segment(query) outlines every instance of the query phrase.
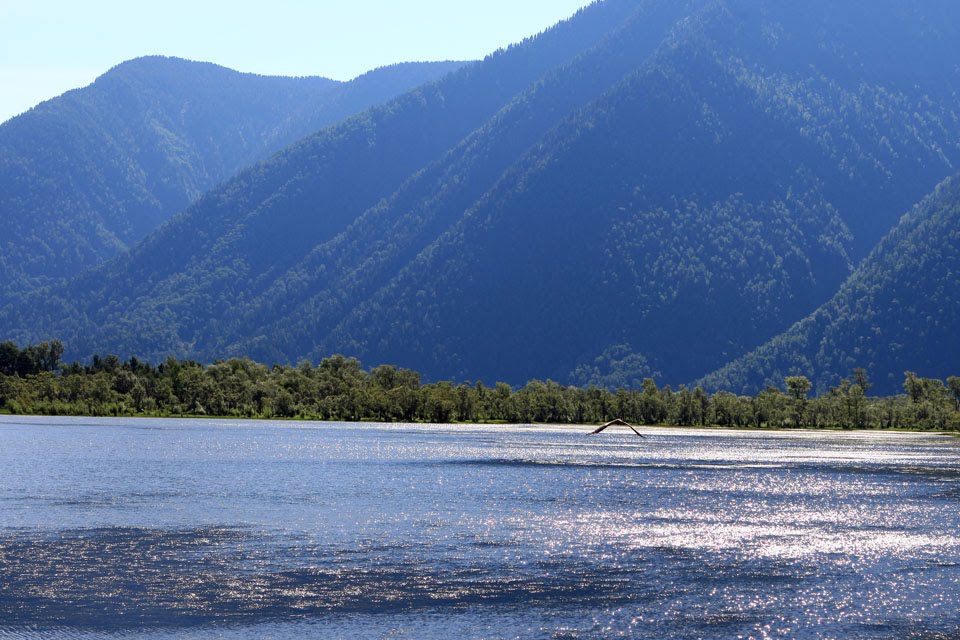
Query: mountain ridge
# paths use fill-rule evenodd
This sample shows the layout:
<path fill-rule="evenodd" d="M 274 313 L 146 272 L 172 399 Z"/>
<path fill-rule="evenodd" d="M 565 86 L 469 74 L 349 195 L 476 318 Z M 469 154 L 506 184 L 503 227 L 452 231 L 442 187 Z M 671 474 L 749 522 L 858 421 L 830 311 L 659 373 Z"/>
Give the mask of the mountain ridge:
<path fill-rule="evenodd" d="M 695 290 L 678 299 L 683 303 L 674 307 L 654 298 L 644 314 L 656 313 L 669 319 L 665 322 L 657 320 L 632 336 L 617 333 L 619 321 L 612 324 L 607 344 L 597 344 L 592 353 L 586 350 L 569 361 L 569 368 L 543 366 L 557 350 L 557 345 L 569 343 L 571 336 L 587 333 L 591 336 L 603 335 L 602 324 L 595 320 L 585 321 L 583 308 L 593 309 L 597 315 L 604 316 L 604 309 L 614 308 L 613 314 L 623 313 L 629 317 L 631 299 L 624 300 L 618 289 L 608 289 L 601 295 L 591 295 L 590 290 L 581 291 L 576 295 L 565 294 L 562 288 L 555 288 L 549 299 L 535 299 L 537 284 L 530 290 L 518 295 L 515 286 L 512 291 L 497 290 L 498 299 L 508 296 L 508 302 L 490 308 L 488 314 L 484 315 L 484 304 L 471 296 L 452 297 L 439 293 L 432 296 L 439 300 L 451 299 L 462 305 L 472 305 L 469 311 L 459 312 L 451 308 L 449 312 L 451 318 L 444 327 L 425 332 L 423 341 L 416 349 L 388 351 L 384 354 L 380 347 L 370 347 L 370 342 L 357 344 L 350 341 L 359 333 L 383 342 L 382 327 L 387 326 L 399 326 L 406 335 L 394 334 L 389 342 L 396 347 L 411 345 L 411 329 L 416 336 L 416 326 L 437 327 L 438 316 L 423 316 L 418 320 L 413 312 L 403 320 L 395 320 L 396 309 L 415 299 L 422 286 L 412 283 L 406 290 L 383 297 L 378 304 L 356 307 L 352 324 L 328 342 L 322 344 L 315 356 L 345 344 L 349 345 L 348 351 L 366 359 L 408 363 L 430 374 L 435 374 L 439 362 L 448 363 L 459 359 L 467 369 L 457 372 L 468 379 L 472 378 L 480 359 L 500 350 L 509 355 L 485 367 L 482 378 L 489 381 L 489 376 L 516 366 L 513 361 L 536 363 L 509 381 L 516 382 L 535 376 L 569 379 L 564 372 L 575 368 L 577 362 L 583 362 L 618 345 L 626 344 L 645 360 L 650 361 L 644 352 L 651 347 L 636 344 L 640 339 L 660 350 L 659 358 L 666 360 L 690 357 L 690 371 L 677 370 L 667 373 L 667 380 L 678 384 L 697 366 L 703 366 L 703 354 L 713 351 L 718 365 L 726 358 L 735 357 L 739 350 L 748 346 L 754 338 L 755 328 L 741 333 L 740 343 L 718 354 L 717 344 L 722 347 L 733 326 L 750 322 L 749 317 L 738 319 L 736 314 L 744 309 L 757 308 L 757 303 L 744 299 L 742 304 L 725 307 L 730 311 L 714 306 L 704 309 L 698 299 L 703 299 Z M 458 285 L 451 281 L 459 279 L 464 283 L 488 270 L 503 267 L 502 257 L 523 255 L 530 250 L 525 245 L 519 244 L 501 252 L 497 263 L 489 263 L 464 269 L 445 286 L 444 291 L 449 292 L 455 291 Z M 501 281 L 508 281 L 519 274 L 543 272 L 546 266 L 557 261 L 555 256 L 541 254 L 527 262 L 512 262 L 498 274 Z M 726 314 L 733 313 L 724 332 L 705 331 L 696 327 L 696 317 L 705 311 L 705 315 L 721 318 Z M 548 275 L 542 279 L 547 282 L 573 282 L 579 279 L 576 274 L 588 272 L 594 267 L 588 261 L 577 268 L 566 267 L 567 271 L 555 277 Z M 529 306 L 527 313 L 517 313 L 518 318 L 529 318 L 527 327 L 518 328 L 499 321 L 504 308 L 523 309 L 525 304 Z M 838 269 L 833 276 L 833 280 L 820 290 L 819 297 L 824 299 L 832 293 L 833 287 L 841 282 L 851 264 L 839 254 Z M 451 265 L 429 261 L 419 275 L 411 279 L 416 284 L 429 279 L 430 275 L 450 273 Z M 485 349 L 473 349 L 469 358 L 460 355 L 489 325 L 500 324 L 496 334 L 484 339 Z M 451 252 L 453 263 L 462 266 L 464 253 L 483 243 L 475 238 Z M 441 355 L 434 355 L 427 365 L 416 352 L 423 353 L 441 348 L 445 336 L 459 335 Z M 755 269 L 758 286 L 762 286 L 767 273 L 776 267 L 777 254 L 790 256 L 782 251 L 774 251 L 771 255 L 770 269 Z M 563 329 L 544 332 L 543 327 L 548 321 L 543 316 L 554 317 L 565 324 Z M 664 372 L 667 368 L 662 361 L 653 360 L 639 377 L 654 371 Z M 689 335 L 672 335 L 668 333 L 677 323 L 690 325 Z M 841 222 L 839 227 L 827 240 L 827 244 L 840 241 L 846 233 Z M 561 237 L 553 238 L 554 246 L 566 239 L 580 237 L 581 232 L 567 230 Z M 668 265 L 668 270 L 660 276 L 661 280 L 676 280 L 680 273 L 675 271 L 675 266 Z M 587 198 L 592 201 L 598 193 L 605 193 L 595 180 L 591 185 Z M 785 283 L 782 287 L 785 295 L 793 296 L 803 290 Z M 547 335 L 537 351 L 529 349 L 538 333 Z M 802 313 L 803 308 L 811 309 L 818 303 L 815 296 L 796 309 L 795 313 Z M 568 300 L 557 306 L 552 313 L 548 310 L 552 300 L 560 299 L 566 295 Z M 769 334 L 776 332 L 778 320 L 774 319 L 764 330 Z M 762 217 L 741 220 L 740 224 L 762 224 Z M 613 128 L 621 138 L 631 139 L 622 126 Z M 515 330 L 519 337 L 505 347 L 497 344 L 509 339 Z M 671 224 L 670 215 L 662 215 L 658 220 L 660 226 Z M 612 163 L 609 157 L 611 148 L 609 144 L 602 149 L 606 162 Z M 633 149 L 627 149 L 620 161 L 627 164 Z M 478 287 L 477 291 L 489 290 L 492 278 L 485 278 L 486 287 Z M 376 320 L 376 315 L 385 312 L 389 315 L 387 321 Z M 559 255 L 577 254 L 576 248 L 569 248 L 566 252 L 558 251 Z M 829 221 L 836 214 L 830 214 L 828 205 L 823 221 Z M 559 187 L 568 183 L 563 180 L 555 180 L 552 184 Z M 825 228 L 811 228 L 814 238 Z M 538 206 L 535 200 L 527 203 L 527 210 Z M 765 157 L 758 153 L 743 155 L 748 158 Z M 640 123 L 644 118 L 638 114 L 630 119 Z M 920 192 L 929 188 L 919 184 L 915 189 Z M 818 259 L 812 262 L 814 270 L 823 260 Z M 752 167 L 747 167 L 743 175 L 752 175 Z M 776 185 L 776 180 L 766 180 L 764 185 Z M 716 77 L 716 73 L 704 73 L 702 77 Z M 660 148 L 671 148 L 666 142 L 656 146 Z M 761 244 L 766 241 L 759 237 L 752 242 Z M 734 291 L 738 284 L 731 281 L 730 290 Z M 761 138 L 764 144 L 775 135 Z M 650 93 L 640 93 L 648 102 Z M 669 194 L 677 193 L 675 189 L 664 189 Z M 664 95 L 673 96 L 676 92 L 664 91 Z M 697 338 L 692 349 L 690 343 L 693 336 Z M 717 202 L 729 201 L 731 194 Z M 597 241 L 594 246 L 603 247 L 604 243 Z M 579 158 L 573 160 L 572 166 L 579 162 Z M 711 224 L 710 219 L 703 219 L 704 223 Z M 774 230 L 768 229 L 765 234 L 770 235 Z M 551 220 L 550 225 L 556 225 L 557 220 Z M 469 329 L 454 329 L 467 325 Z M 743 209 L 745 205 L 741 203 L 736 207 Z M 677 300 L 675 292 L 670 299 Z M 698 287 L 694 280 L 690 286 Z M 617 139 L 612 134 L 609 140 Z M 544 162 L 535 162 L 539 167 Z M 582 327 L 591 327 L 586 332 Z"/>
<path fill-rule="evenodd" d="M 402 91 L 459 67 L 460 63 L 385 67 L 346 83 L 320 78 L 289 78 L 244 74 L 213 64 L 150 55 L 118 64 L 84 88 L 70 91 L 0 125 L 0 218 L 7 231 L 0 253 L 1 294 L 23 291 L 70 275 L 120 253 L 223 179 L 309 133 Z"/>
<path fill-rule="evenodd" d="M 775 337 L 828 301 L 906 209 L 960 166 L 959 71 L 949 63 L 958 53 L 960 10 L 947 1 L 906 8 L 893 0 L 872 3 L 868 21 L 861 6 L 829 0 L 798 8 L 766 0 L 609 0 L 592 5 L 553 29 L 307 138 L 212 190 L 122 258 L 61 288 L 33 297 L 24 314 L 0 313 L 0 326 L 23 342 L 61 336 L 76 357 L 111 350 L 156 360 L 168 355 L 206 360 L 237 355 L 285 363 L 337 353 L 417 369 L 427 378 L 519 382 L 538 377 L 590 384 L 655 375 L 673 385 L 700 378 Z M 930 65 L 912 75 L 910 59 Z"/>

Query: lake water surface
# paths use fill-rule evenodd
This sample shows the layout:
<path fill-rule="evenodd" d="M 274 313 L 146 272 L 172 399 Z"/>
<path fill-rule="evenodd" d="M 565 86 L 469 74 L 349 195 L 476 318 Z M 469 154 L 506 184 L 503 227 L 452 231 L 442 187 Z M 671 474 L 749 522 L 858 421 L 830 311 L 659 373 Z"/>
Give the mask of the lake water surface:
<path fill-rule="evenodd" d="M 646 430 L 644 440 L 628 432 L 586 436 L 583 429 L 507 426 L 357 425 L 224 421 L 59 419 L 0 417 L 0 638 L 558 638 L 960 638 L 960 441 L 939 436 Z"/>

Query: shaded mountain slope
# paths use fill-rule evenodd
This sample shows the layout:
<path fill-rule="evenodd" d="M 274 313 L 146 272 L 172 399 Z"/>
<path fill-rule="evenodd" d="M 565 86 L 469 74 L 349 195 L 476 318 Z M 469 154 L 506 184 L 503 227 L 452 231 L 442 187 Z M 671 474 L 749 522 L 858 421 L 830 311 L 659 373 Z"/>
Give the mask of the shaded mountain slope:
<path fill-rule="evenodd" d="M 815 383 L 815 389 L 822 393 L 858 368 L 865 368 L 878 394 L 901 393 L 905 370 L 912 370 L 923 376 L 944 378 L 958 374 L 960 351 L 960 178 L 953 178 L 938 186 L 935 192 L 909 212 L 828 303 L 781 335 L 704 379 L 707 387 L 749 391 L 771 384 L 782 387 L 784 375 L 805 375 Z"/>
<path fill-rule="evenodd" d="M 779 333 L 827 300 L 904 210 L 960 164 L 957 55 L 960 6 L 937 1 L 909 9 L 892 0 L 868 4 L 821 0 L 796 8 L 765 0 L 606 0 L 536 38 L 307 139 L 210 193 L 118 262 L 32 299 L 23 315 L 0 317 L 0 325 L 22 340 L 59 335 L 76 356 L 104 350 L 157 358 L 172 354 L 207 359 L 237 354 L 285 362 L 337 352 L 419 369 L 427 377 L 519 381 L 537 377 L 601 384 L 613 374 L 630 381 L 655 373 L 672 384 L 698 378 Z"/>
<path fill-rule="evenodd" d="M 330 241 L 319 245 L 261 294 L 236 307 L 235 323 L 214 349 L 235 353 L 252 353 L 265 359 L 284 358 L 287 352 L 308 352 L 314 348 L 313 337 L 329 332 L 356 303 L 391 280 L 402 267 L 432 243 L 491 187 L 511 165 L 565 118 L 579 111 L 648 56 L 690 5 L 682 3 L 646 3 L 595 46 L 568 63 L 555 68 L 517 96 L 496 115 L 441 158 L 405 182 L 389 199 L 377 204 Z M 237 345 L 224 340 L 253 333 L 254 337 Z M 258 324 L 273 317 L 279 319 L 266 328 Z"/>
<path fill-rule="evenodd" d="M 316 130 L 455 69 L 456 63 L 399 65 L 377 70 L 347 83 L 318 78 L 282 78 L 243 74 L 211 64 L 150 56 L 116 66 L 88 87 L 66 93 L 0 125 L 0 222 L 6 231 L 0 243 L 0 293 L 29 289 L 52 279 L 61 278 L 122 252 L 211 187 L 254 162 Z"/>
<path fill-rule="evenodd" d="M 636 10 L 633 1 L 613 0 L 581 12 L 576 20 L 562 23 L 539 36 L 489 56 L 482 64 L 469 66 L 435 84 L 424 86 L 398 99 L 303 140 L 211 192 L 116 263 L 79 278 L 69 286 L 31 298 L 6 315 L 4 326 L 19 325 L 24 332 L 57 332 L 82 355 L 105 344 L 115 351 L 133 350 L 151 356 L 169 352 L 198 353 L 193 344 L 207 336 L 208 327 L 259 285 L 283 274 L 315 247 L 335 237 L 361 214 L 378 203 L 430 163 L 438 160 L 547 72 L 574 59 Z"/>
<path fill-rule="evenodd" d="M 900 123 L 888 114 L 902 98 L 858 80 L 850 90 L 839 79 L 793 80 L 783 72 L 762 74 L 745 61 L 750 53 L 763 61 L 775 60 L 750 12 L 755 3 L 711 5 L 676 32 L 643 68 L 589 108 L 563 123 L 514 167 L 457 223 L 372 297 L 343 305 L 353 309 L 313 354 L 345 349 L 369 361 L 403 362 L 431 375 L 490 379 L 510 373 L 512 383 L 543 375 L 584 383 L 597 381 L 570 375 L 581 365 L 622 349 L 634 355 L 634 379 L 655 373 L 676 383 L 723 363 L 828 298 L 849 271 L 850 259 L 872 245 L 875 235 L 894 219 L 904 191 L 918 197 L 958 161 L 957 128 L 952 103 L 939 104 L 925 115 L 931 119 L 954 118 L 942 147 L 932 126 L 918 136 L 913 123 Z M 890 159 L 863 151 L 879 132 L 897 141 Z M 323 304 L 289 316 L 298 325 L 322 312 Z M 285 331 L 266 332 L 268 344 L 285 334 L 316 336 L 312 331 Z M 861 114 L 846 123 L 837 115 L 858 102 Z M 800 50 L 784 55 L 786 69 L 795 68 Z M 850 69 L 835 71 L 844 83 L 852 83 Z M 944 146 L 953 157 L 940 157 Z"/>

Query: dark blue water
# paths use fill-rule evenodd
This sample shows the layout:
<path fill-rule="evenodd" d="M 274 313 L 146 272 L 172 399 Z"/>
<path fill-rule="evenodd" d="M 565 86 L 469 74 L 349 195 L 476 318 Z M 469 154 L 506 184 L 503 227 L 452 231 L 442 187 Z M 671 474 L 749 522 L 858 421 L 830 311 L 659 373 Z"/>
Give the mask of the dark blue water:
<path fill-rule="evenodd" d="M 929 435 L 773 434 L 647 430 L 645 440 L 630 434 L 584 435 L 582 429 L 502 427 L 448 427 L 187 421 L 0 418 L 0 638 L 738 638 L 959 638 L 960 626 L 960 441 Z"/>

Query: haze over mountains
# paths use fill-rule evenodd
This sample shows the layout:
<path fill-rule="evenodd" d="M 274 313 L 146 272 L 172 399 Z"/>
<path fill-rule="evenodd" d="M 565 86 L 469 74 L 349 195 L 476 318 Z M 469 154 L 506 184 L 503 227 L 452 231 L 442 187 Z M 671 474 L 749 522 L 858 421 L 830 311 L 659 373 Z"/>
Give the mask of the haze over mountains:
<path fill-rule="evenodd" d="M 960 167 L 960 7 L 946 0 L 919 3 L 816 0 L 792 7 L 772 0 L 605 0 L 538 36 L 335 124 L 307 118 L 330 107 L 329 86 L 314 80 L 315 100 L 293 119 L 317 131 L 213 189 L 118 258 L 73 280 L 13 301 L 0 312 L 0 332 L 23 341 L 60 337 L 73 357 L 108 352 L 158 359 L 171 355 L 207 360 L 234 355 L 287 363 L 337 353 L 418 369 L 428 378 L 519 382 L 546 377 L 579 384 L 634 385 L 649 374 L 675 385 L 717 372 L 710 383 L 746 389 L 801 371 L 823 387 L 863 365 L 879 380 L 893 380 L 911 362 L 947 373 L 958 343 L 930 339 L 928 360 L 906 358 L 911 345 L 900 338 L 925 322 L 919 336 L 952 335 L 957 287 L 949 238 L 954 187 L 949 183 L 897 226 L 900 217 Z M 280 105 L 259 147 L 218 145 L 212 164 L 228 174 L 296 136 Z M 165 215 L 116 208 L 101 224 L 119 240 L 100 243 L 120 252 Z M 195 172 L 174 181 L 182 205 L 202 190 Z M 44 205 L 18 208 L 28 228 L 42 228 Z M 143 184 L 170 184 L 146 162 Z M 90 247 L 78 267 L 109 256 Z M 908 252 L 914 287 L 901 260 Z M 217 112 L 219 103 L 207 96 L 204 107 Z M 25 179 L 42 196 L 44 182 Z M 900 307 L 878 293 L 888 287 Z"/>
<path fill-rule="evenodd" d="M 28 290 L 117 256 L 213 186 L 303 136 L 459 67 L 459 63 L 408 64 L 378 69 L 347 83 L 320 78 L 280 78 L 241 73 L 215 65 L 161 57 L 146 57 L 126 62 L 107 72 L 88 87 L 66 93 L 0 125 L 0 221 L 5 232 L 0 244 L 0 295 Z"/>

